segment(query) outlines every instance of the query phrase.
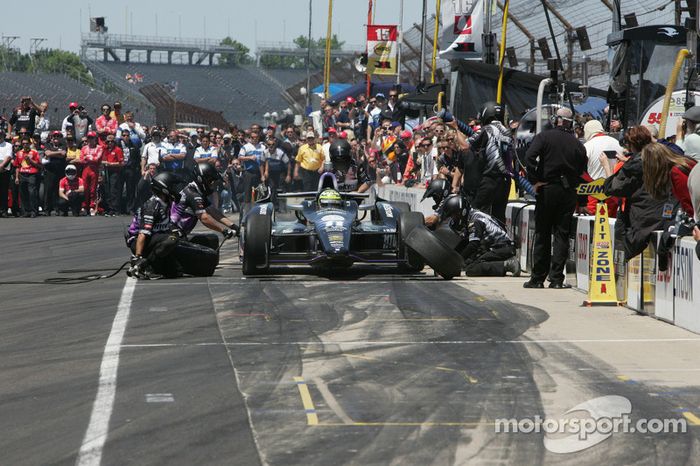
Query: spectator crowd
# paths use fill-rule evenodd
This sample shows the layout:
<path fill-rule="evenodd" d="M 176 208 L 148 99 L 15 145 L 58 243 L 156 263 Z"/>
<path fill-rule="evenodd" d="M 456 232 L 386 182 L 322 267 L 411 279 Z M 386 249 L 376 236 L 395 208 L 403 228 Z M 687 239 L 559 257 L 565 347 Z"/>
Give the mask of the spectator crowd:
<path fill-rule="evenodd" d="M 338 141 L 347 141 L 353 166 L 340 182 L 362 193 L 375 184 L 389 183 L 424 186 L 434 179 L 446 179 L 453 193 L 463 193 L 476 208 L 503 222 L 512 179 L 522 176 L 536 182 L 539 178 L 536 173 L 526 173 L 525 152 L 516 149 L 517 120 L 506 121 L 503 114 L 486 105 L 480 115 L 459 122 L 448 113 L 411 125 L 399 109 L 400 89 L 392 89 L 387 96 L 381 93 L 346 98 L 338 102 L 322 100 L 318 111 L 311 112 L 301 125 L 252 124 L 249 128 L 201 128 L 183 129 L 143 126 L 118 102 L 101 106 L 101 114 L 94 119 L 78 102 L 71 103 L 63 120 L 52 125 L 45 116 L 47 103 L 36 104 L 31 97 L 23 97 L 9 118 L 0 118 L 0 216 L 61 216 L 131 215 L 150 194 L 150 179 L 161 171 L 173 172 L 188 182 L 196 162 L 211 162 L 226 180 L 211 197 L 225 213 L 242 212 L 253 200 L 256 186 L 262 183 L 271 186 L 276 209 L 284 209 L 273 194 L 279 191 L 315 190 L 319 174 L 328 168 L 330 147 Z M 626 248 L 629 257 L 635 255 L 668 213 L 669 205 L 693 218 L 697 211 L 698 171 L 695 167 L 700 157 L 700 108 L 689 109 L 673 137 L 658 139 L 655 127 L 639 126 L 622 130 L 614 119 L 607 134 L 601 122 L 588 115 L 576 115 L 566 129 L 583 144 L 588 161 L 576 183 L 604 178 L 611 215 L 619 214 L 627 229 Z M 594 213 L 595 200 L 578 198 L 577 211 Z"/>

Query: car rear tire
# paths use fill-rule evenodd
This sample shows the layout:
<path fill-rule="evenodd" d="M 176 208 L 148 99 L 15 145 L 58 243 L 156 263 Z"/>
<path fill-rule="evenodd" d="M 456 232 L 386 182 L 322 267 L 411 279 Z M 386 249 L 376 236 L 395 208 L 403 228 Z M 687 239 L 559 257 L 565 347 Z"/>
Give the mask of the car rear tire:
<path fill-rule="evenodd" d="M 437 274 L 448 280 L 460 275 L 463 267 L 463 260 L 460 254 L 452 249 L 425 227 L 416 227 L 408 236 L 406 240 L 406 245 L 425 260 L 426 263 L 431 266 Z"/>
<path fill-rule="evenodd" d="M 244 238 L 242 271 L 244 275 L 256 275 L 266 273 L 269 267 L 269 255 L 271 236 L 271 217 L 267 215 L 252 215 L 247 220 L 245 227 Z"/>
<path fill-rule="evenodd" d="M 398 256 L 400 260 L 406 260 L 400 264 L 400 269 L 412 272 L 421 271 L 425 266 L 425 262 L 420 255 L 406 246 L 406 239 L 414 229 L 424 226 L 424 218 L 422 213 L 416 212 L 402 212 L 399 218 L 397 234 L 398 244 Z"/>

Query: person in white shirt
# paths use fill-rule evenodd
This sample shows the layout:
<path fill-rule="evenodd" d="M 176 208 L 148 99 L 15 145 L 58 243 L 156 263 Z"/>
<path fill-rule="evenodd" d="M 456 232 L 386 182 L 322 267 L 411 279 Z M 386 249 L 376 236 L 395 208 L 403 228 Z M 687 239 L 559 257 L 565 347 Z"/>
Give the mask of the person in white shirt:
<path fill-rule="evenodd" d="M 8 209 L 8 190 L 10 187 L 12 162 L 13 158 L 13 149 L 12 144 L 5 141 L 5 133 L 4 129 L 0 128 L 0 217 L 5 217 Z"/>
<path fill-rule="evenodd" d="M 686 111 L 678 121 L 676 132 L 676 144 L 684 151 L 684 155 L 700 162 L 700 106 L 693 106 Z M 685 131 L 683 129 L 684 121 L 686 126 Z"/>
<path fill-rule="evenodd" d="M 162 157 L 167 154 L 167 149 L 163 144 L 161 137 L 161 133 L 156 130 L 151 133 L 152 140 L 143 147 L 141 155 L 141 168 L 142 176 L 146 174 L 147 168 L 150 164 L 154 164 L 158 167 L 160 166 Z"/>
<path fill-rule="evenodd" d="M 325 163 L 331 163 L 329 150 L 332 143 L 336 142 L 338 137 L 337 132 L 335 128 L 328 128 L 328 141 L 322 145 L 322 149 L 324 156 Z"/>
<path fill-rule="evenodd" d="M 163 157 L 162 160 L 165 170 L 175 173 L 184 174 L 184 160 L 186 156 L 187 148 L 178 140 L 178 135 L 175 131 L 171 131 L 168 135 L 168 140 L 162 144 L 166 148 L 167 152 Z"/>
<path fill-rule="evenodd" d="M 218 149 L 214 146 L 211 145 L 210 137 L 206 136 L 202 136 L 200 142 L 200 146 L 196 148 L 193 156 L 196 163 L 205 162 L 213 164 L 218 157 Z"/>
<path fill-rule="evenodd" d="M 584 137 L 585 141 L 584 146 L 586 149 L 588 160 L 588 167 L 587 171 L 590 177 L 594 180 L 607 177 L 599 159 L 600 155 L 606 151 L 613 151 L 618 154 L 623 154 L 623 149 L 619 144 L 618 140 L 606 134 L 600 121 L 596 120 L 590 120 L 584 126 Z"/>
<path fill-rule="evenodd" d="M 140 123 L 134 121 L 133 114 L 132 112 L 125 112 L 124 117 L 125 121 L 118 127 L 122 130 L 126 129 L 130 131 L 130 133 L 135 135 L 143 141 L 146 137 L 145 132 L 140 124 Z"/>
<path fill-rule="evenodd" d="M 265 183 L 265 163 L 269 155 L 267 147 L 260 142 L 260 135 L 256 132 L 250 133 L 250 142 L 246 143 L 240 150 L 238 159 L 241 163 L 243 167 L 242 181 L 244 197 L 244 202 L 242 214 L 247 211 L 252 201 L 252 189 L 260 183 Z"/>

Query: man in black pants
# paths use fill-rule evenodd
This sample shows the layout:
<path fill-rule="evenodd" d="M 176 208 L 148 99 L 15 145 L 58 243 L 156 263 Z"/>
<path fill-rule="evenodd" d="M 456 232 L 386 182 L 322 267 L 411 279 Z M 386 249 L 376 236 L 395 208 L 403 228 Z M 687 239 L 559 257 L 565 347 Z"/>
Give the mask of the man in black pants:
<path fill-rule="evenodd" d="M 505 223 L 505 212 L 510 190 L 512 163 L 509 154 L 513 144 L 510 130 L 503 125 L 504 113 L 503 107 L 492 102 L 485 104 L 480 112 L 479 117 L 482 126 L 479 130 L 472 134 L 467 141 L 466 149 L 470 149 L 476 153 L 479 161 L 478 165 L 481 170 L 481 179 L 472 203 L 475 208 L 498 219 L 501 223 Z"/>
<path fill-rule="evenodd" d="M 449 219 L 451 229 L 460 235 L 463 240 L 455 247 L 465 260 L 465 272 L 467 276 L 506 276 L 507 271 L 517 278 L 521 272 L 519 261 L 516 257 L 516 251 L 515 244 L 500 223 L 493 217 L 470 206 L 465 196 L 454 194 L 447 197 L 439 207 L 441 219 Z"/>
<path fill-rule="evenodd" d="M 576 187 L 582 174 L 586 171 L 588 162 L 585 148 L 573 134 L 573 112 L 567 108 L 560 108 L 556 115 L 556 127 L 542 132 L 536 135 L 526 153 L 525 165 L 529 179 L 533 184 L 537 193 L 535 213 L 535 234 L 533 254 L 533 267 L 531 279 L 524 284 L 524 288 L 543 288 L 544 279 L 549 275 L 549 288 L 561 289 L 572 287 L 564 282 L 564 269 L 568 258 L 571 222 L 576 205 Z M 554 238 L 554 244 L 552 249 L 552 234 Z"/>
<path fill-rule="evenodd" d="M 59 197 L 59 183 L 64 175 L 66 164 L 66 150 L 65 146 L 62 142 L 62 133 L 59 131 L 52 131 L 50 140 L 45 147 L 44 154 L 48 161 L 44 166 L 44 211 L 47 216 L 50 216 L 53 210 L 58 207 Z"/>

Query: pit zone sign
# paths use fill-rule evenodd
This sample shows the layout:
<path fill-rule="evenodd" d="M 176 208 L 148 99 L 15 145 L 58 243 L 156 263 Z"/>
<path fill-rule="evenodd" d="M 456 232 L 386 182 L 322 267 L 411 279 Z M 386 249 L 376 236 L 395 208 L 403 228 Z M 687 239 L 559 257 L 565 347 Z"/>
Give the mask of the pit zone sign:
<path fill-rule="evenodd" d="M 397 75 L 397 68 L 398 44 L 397 45 L 398 30 L 396 25 L 369 25 L 367 31 L 367 50 L 368 54 L 367 73 L 378 75 Z"/>

